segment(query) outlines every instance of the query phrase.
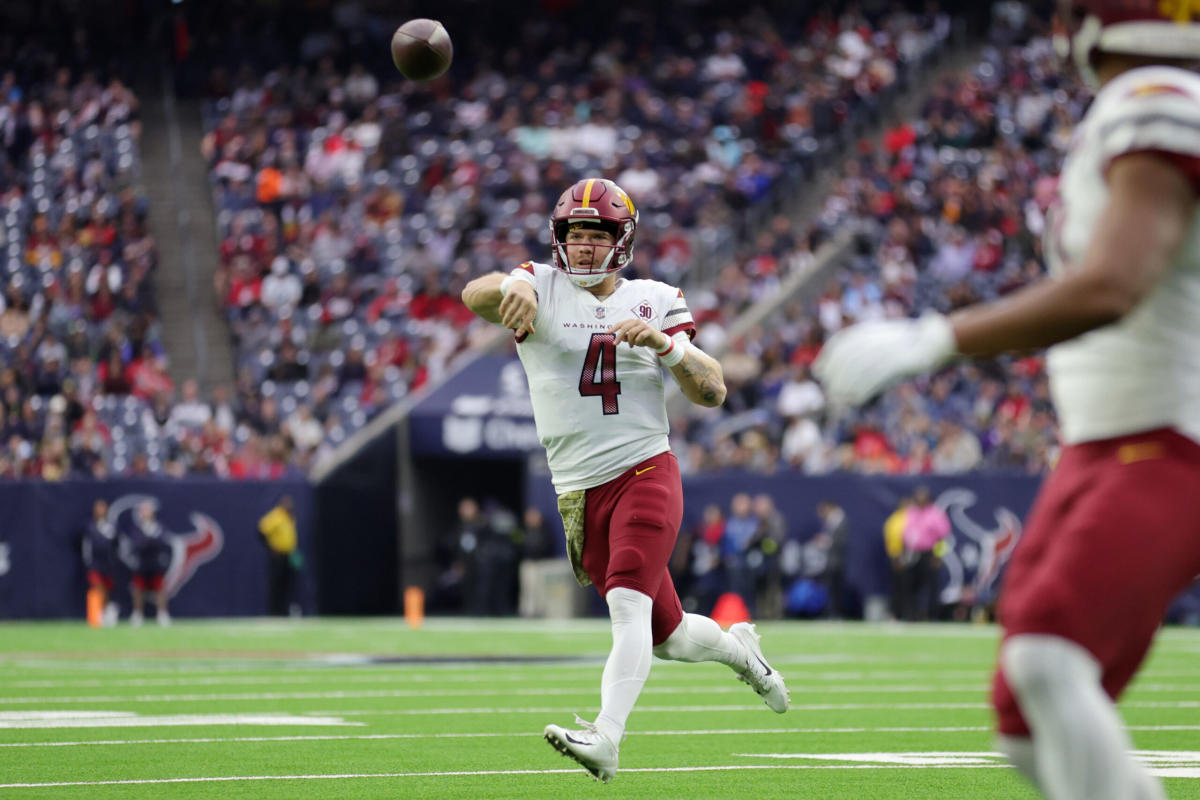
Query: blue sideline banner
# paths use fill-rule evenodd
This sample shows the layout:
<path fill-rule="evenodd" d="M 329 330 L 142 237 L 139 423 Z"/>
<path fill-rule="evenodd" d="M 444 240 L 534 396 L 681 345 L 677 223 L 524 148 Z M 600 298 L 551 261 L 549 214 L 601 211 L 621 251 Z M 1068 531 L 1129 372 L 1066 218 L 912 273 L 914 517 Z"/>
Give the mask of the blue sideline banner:
<path fill-rule="evenodd" d="M 857 597 L 888 596 L 891 590 L 891 570 L 883 542 L 882 526 L 899 502 L 921 484 L 929 488 L 936 503 L 946 510 L 954 529 L 943 562 L 940 601 L 949 605 L 974 595 L 987 600 L 994 595 L 1004 566 L 1021 535 L 1023 522 L 1041 483 L 1038 477 L 1016 475 L 914 476 L 805 475 L 787 473 L 768 476 L 743 473 L 724 473 L 719 475 L 684 477 L 685 508 L 683 530 L 698 528 L 704 508 L 715 503 L 727 516 L 735 493 L 768 494 L 787 523 L 789 537 L 804 543 L 821 528 L 815 509 L 822 500 L 830 500 L 845 510 L 850 533 L 847 547 L 845 581 Z M 558 519 L 555 496 L 548 478 L 538 477 L 530 479 L 528 502 L 540 508 L 549 519 Z"/>
<path fill-rule="evenodd" d="M 286 493 L 294 499 L 301 553 L 310 553 L 313 506 L 310 486 L 304 480 L 233 482 L 209 479 L 162 480 L 130 480 L 0 483 L 0 618 L 66 618 L 83 616 L 86 580 L 81 554 L 81 540 L 96 498 L 110 503 L 110 516 L 123 526 L 136 505 L 146 499 L 158 507 L 158 518 L 168 532 L 173 559 L 164 580 L 173 616 L 261 615 L 267 612 L 267 551 L 257 530 L 258 520 Z M 128 572 L 121 568 L 113 591 L 123 617 L 128 614 Z M 307 567 L 300 575 L 298 597 L 307 614 L 314 608 Z"/>

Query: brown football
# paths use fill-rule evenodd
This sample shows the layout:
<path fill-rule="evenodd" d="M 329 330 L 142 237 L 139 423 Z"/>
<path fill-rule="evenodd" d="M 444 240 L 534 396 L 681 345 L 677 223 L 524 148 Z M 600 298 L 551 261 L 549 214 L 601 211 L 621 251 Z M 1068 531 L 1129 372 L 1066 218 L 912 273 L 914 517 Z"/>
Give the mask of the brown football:
<path fill-rule="evenodd" d="M 393 61 L 398 70 L 407 78 L 417 81 L 428 81 L 437 78 L 447 70 L 452 60 L 453 48 L 450 37 L 443 25 L 435 20 L 421 18 L 408 21 L 398 28 L 392 39 L 391 46 Z"/>

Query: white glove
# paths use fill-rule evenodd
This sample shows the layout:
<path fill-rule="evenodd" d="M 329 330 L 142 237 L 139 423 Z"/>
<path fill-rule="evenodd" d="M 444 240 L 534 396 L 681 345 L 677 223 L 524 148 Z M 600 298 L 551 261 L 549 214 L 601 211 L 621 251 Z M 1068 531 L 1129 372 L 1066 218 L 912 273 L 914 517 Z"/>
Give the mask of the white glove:
<path fill-rule="evenodd" d="M 838 332 L 827 341 L 814 365 L 814 373 L 824 387 L 831 402 L 836 405 L 863 405 L 890 385 L 907 377 L 934 371 L 956 354 L 956 343 L 950 322 L 943 314 L 927 313 L 919 319 L 874 321 L 857 324 Z"/>

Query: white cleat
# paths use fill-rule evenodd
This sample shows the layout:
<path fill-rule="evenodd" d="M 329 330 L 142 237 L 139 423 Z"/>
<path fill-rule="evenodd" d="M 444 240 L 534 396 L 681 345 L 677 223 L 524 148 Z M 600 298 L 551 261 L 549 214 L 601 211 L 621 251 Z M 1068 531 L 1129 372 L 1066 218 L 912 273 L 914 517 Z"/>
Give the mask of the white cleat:
<path fill-rule="evenodd" d="M 607 783 L 615 776 L 618 767 L 619 753 L 618 745 L 598 730 L 594 723 L 587 722 L 576 715 L 575 721 L 583 730 L 569 729 L 556 725 L 547 725 L 544 730 L 544 737 L 557 751 L 579 763 L 597 780 Z"/>
<path fill-rule="evenodd" d="M 790 703 L 790 695 L 782 676 L 767 663 L 759 644 L 760 636 L 756 633 L 754 624 L 746 622 L 733 624 L 729 629 L 729 633 L 738 639 L 747 649 L 749 656 L 747 668 L 738 674 L 738 678 L 752 687 L 770 709 L 781 714 L 787 711 Z"/>
<path fill-rule="evenodd" d="M 171 623 L 171 618 L 168 612 L 164 610 L 159 610 L 157 613 L 157 623 L 162 627 L 168 627 Z"/>
<path fill-rule="evenodd" d="M 132 627 L 141 627 L 144 621 L 143 613 L 139 611 L 133 611 L 131 614 L 129 620 Z"/>

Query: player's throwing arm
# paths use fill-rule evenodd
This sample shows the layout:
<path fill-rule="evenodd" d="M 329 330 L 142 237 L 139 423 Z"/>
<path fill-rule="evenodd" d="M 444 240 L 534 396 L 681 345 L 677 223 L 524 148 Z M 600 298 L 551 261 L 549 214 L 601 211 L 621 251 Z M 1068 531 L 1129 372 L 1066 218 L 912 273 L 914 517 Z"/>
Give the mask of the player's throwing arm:
<path fill-rule="evenodd" d="M 499 273 L 489 273 L 470 282 L 463 290 L 462 297 L 468 308 L 482 318 L 490 322 L 500 324 L 515 331 L 518 338 L 534 333 L 534 321 L 538 308 L 538 299 L 532 283 L 516 276 Z"/>

